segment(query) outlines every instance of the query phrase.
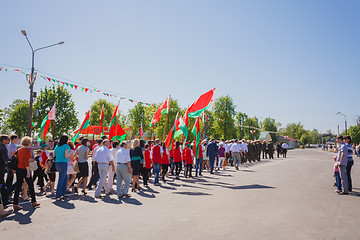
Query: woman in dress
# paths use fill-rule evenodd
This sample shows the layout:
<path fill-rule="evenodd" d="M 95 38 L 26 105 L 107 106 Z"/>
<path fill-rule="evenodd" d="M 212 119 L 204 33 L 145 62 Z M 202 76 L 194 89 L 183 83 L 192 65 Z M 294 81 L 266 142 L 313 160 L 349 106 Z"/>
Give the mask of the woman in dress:
<path fill-rule="evenodd" d="M 139 183 L 139 179 L 140 169 L 141 159 L 144 159 L 141 147 L 140 148 L 140 143 L 139 139 L 134 139 L 133 142 L 132 147 L 130 150 L 131 166 L 133 170 L 132 176 L 133 174 L 132 188 L 132 192 L 135 192 L 136 186 L 138 190 L 139 188 L 140 190 Z"/>

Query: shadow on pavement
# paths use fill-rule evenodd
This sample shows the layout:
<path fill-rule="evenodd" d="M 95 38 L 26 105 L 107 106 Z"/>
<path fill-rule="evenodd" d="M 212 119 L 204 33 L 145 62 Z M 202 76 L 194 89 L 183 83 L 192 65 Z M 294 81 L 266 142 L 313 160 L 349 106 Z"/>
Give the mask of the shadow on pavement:
<path fill-rule="evenodd" d="M 161 188 L 169 190 L 176 190 L 176 188 L 175 187 L 167 186 L 163 185 L 165 184 L 161 184 L 160 187 Z"/>
<path fill-rule="evenodd" d="M 199 196 L 212 195 L 212 194 L 200 192 L 173 192 L 173 194 L 189 195 L 190 196 Z"/>
<path fill-rule="evenodd" d="M 353 191 L 348 194 L 351 196 L 353 196 L 360 197 L 360 192 L 355 192 Z"/>
<path fill-rule="evenodd" d="M 136 199 L 132 198 L 124 198 L 120 200 L 123 201 L 125 203 L 135 205 L 142 205 L 142 203 Z"/>
<path fill-rule="evenodd" d="M 141 191 L 146 192 L 155 193 L 156 194 L 161 192 L 156 191 L 148 186 L 141 189 L 143 190 Z"/>
<path fill-rule="evenodd" d="M 68 200 L 63 201 L 57 200 L 56 200 L 52 203 L 55 205 L 62 208 L 72 210 L 70 209 L 75 209 L 75 205 L 73 203 L 69 203 Z"/>
<path fill-rule="evenodd" d="M 256 171 L 244 169 L 240 169 L 239 171 L 246 172 L 254 172 Z"/>
<path fill-rule="evenodd" d="M 78 195 L 77 199 L 83 201 L 85 201 L 91 203 L 97 203 L 98 201 L 94 198 L 88 195 Z"/>
<path fill-rule="evenodd" d="M 268 186 L 256 184 L 252 184 L 252 185 L 235 186 L 224 186 L 224 187 L 235 190 L 250 189 L 271 189 L 276 187 L 274 187 Z"/>
<path fill-rule="evenodd" d="M 106 196 L 102 198 L 102 201 L 106 203 L 113 204 L 119 204 L 123 203 L 121 201 L 117 199 L 111 198 L 108 196 Z"/>
<path fill-rule="evenodd" d="M 155 194 L 151 193 L 153 194 L 149 194 L 143 191 L 141 191 L 137 194 L 143 197 L 150 198 L 156 198 Z"/>
<path fill-rule="evenodd" d="M 33 209 L 32 207 L 27 213 L 23 214 L 24 210 L 17 211 L 8 216 L 9 217 L 4 218 L 0 218 L 0 223 L 3 221 L 16 221 L 20 224 L 23 225 L 32 223 L 31 216 L 35 211 L 34 207 Z"/>

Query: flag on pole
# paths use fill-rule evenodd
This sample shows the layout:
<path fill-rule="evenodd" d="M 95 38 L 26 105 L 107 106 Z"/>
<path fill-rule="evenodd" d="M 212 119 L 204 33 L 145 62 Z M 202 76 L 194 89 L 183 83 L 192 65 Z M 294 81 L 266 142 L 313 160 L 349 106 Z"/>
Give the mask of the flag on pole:
<path fill-rule="evenodd" d="M 151 123 L 150 122 L 150 126 L 151 126 L 156 123 L 160 121 L 162 113 L 163 114 L 164 114 L 168 113 L 169 109 L 170 101 L 170 96 L 159 108 L 156 112 Z"/>
<path fill-rule="evenodd" d="M 208 119 L 207 113 L 206 115 L 205 110 L 202 114 L 201 121 L 203 122 L 207 122 L 207 117 Z"/>
<path fill-rule="evenodd" d="M 182 132 L 184 136 L 184 141 L 183 148 L 185 148 L 185 144 L 187 140 L 188 134 L 188 116 L 186 112 L 183 117 L 184 118 L 180 118 L 180 120 L 179 127 Z"/>
<path fill-rule="evenodd" d="M 195 118 L 201 115 L 204 110 L 208 109 L 213 106 L 213 101 L 214 93 L 216 88 L 213 89 L 205 93 L 198 98 L 188 109 L 186 113 L 187 113 L 189 117 L 191 117 Z"/>
<path fill-rule="evenodd" d="M 121 142 L 125 139 L 126 135 L 124 131 L 121 127 L 117 122 L 116 120 L 116 116 L 118 112 L 118 106 L 117 106 L 112 116 L 109 128 L 109 139 L 112 139 L 113 141 L 118 140 Z"/>
<path fill-rule="evenodd" d="M 192 132 L 195 136 L 195 140 L 194 149 L 195 157 L 197 158 L 199 157 L 200 141 L 200 127 L 199 116 L 196 120 L 195 124 L 192 130 Z"/>
<path fill-rule="evenodd" d="M 37 141 L 41 142 L 46 140 L 45 139 L 46 135 L 51 122 L 51 120 L 55 120 L 56 103 L 55 102 L 52 108 L 48 114 L 43 120 L 41 124 L 40 129 L 38 133 L 38 136 Z"/>
<path fill-rule="evenodd" d="M 144 135 L 142 123 L 141 124 L 140 133 L 140 137 L 138 137 L 142 140 L 144 140 Z"/>
<path fill-rule="evenodd" d="M 102 135 L 104 135 L 104 128 L 103 124 L 104 120 L 104 105 L 102 105 L 102 108 L 100 116 L 100 124 Z"/>
<path fill-rule="evenodd" d="M 79 135 L 81 131 L 81 130 L 85 129 L 89 126 L 90 118 L 91 110 L 89 110 L 86 115 L 84 120 L 79 130 L 75 136 L 73 137 L 72 141 L 75 142 Z"/>
<path fill-rule="evenodd" d="M 166 148 L 169 148 L 167 149 L 172 150 L 172 148 L 174 144 L 175 135 L 176 127 L 178 121 L 177 116 L 178 118 L 178 113 L 177 113 L 174 123 L 174 124 L 166 138 L 165 143 Z"/>

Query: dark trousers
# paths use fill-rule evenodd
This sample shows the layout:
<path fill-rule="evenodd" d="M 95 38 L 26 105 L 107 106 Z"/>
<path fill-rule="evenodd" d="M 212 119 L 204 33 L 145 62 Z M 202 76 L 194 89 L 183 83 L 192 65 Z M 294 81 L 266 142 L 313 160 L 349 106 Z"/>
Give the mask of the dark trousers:
<path fill-rule="evenodd" d="M 284 149 L 282 150 L 283 154 L 283 157 L 286 158 L 287 150 L 288 149 Z"/>
<path fill-rule="evenodd" d="M 143 178 L 143 184 L 146 185 L 147 185 L 148 180 L 149 178 L 149 174 L 148 169 L 144 168 L 146 167 L 141 166 L 140 172 Z M 151 170 L 150 168 L 149 171 Z"/>
<path fill-rule="evenodd" d="M 175 166 L 175 172 L 176 176 L 179 176 L 181 172 L 182 168 L 182 162 L 174 162 Z"/>
<path fill-rule="evenodd" d="M 280 158 L 280 153 L 281 153 L 279 149 L 277 152 L 277 158 Z"/>
<path fill-rule="evenodd" d="M 352 167 L 354 163 L 354 161 L 348 161 L 346 169 L 348 182 L 348 186 L 350 193 L 352 190 L 352 186 L 351 171 Z"/>
<path fill-rule="evenodd" d="M 0 189 L 2 202 L 5 207 L 8 203 L 8 199 L 9 197 L 6 185 L 4 179 L 5 168 L 3 171 L 1 168 L 0 173 L 0 181 L 1 187 Z M 0 202 L 1 204 L 1 200 Z"/>
<path fill-rule="evenodd" d="M 210 171 L 211 175 L 213 172 L 215 160 L 215 156 L 209 156 Z"/>
<path fill-rule="evenodd" d="M 175 166 L 174 162 L 174 158 L 172 157 L 170 157 L 170 163 L 171 175 L 174 175 Z"/>
<path fill-rule="evenodd" d="M 89 183 L 87 187 L 90 188 L 95 185 L 99 178 L 98 163 L 96 162 L 92 162 L 92 173 Z"/>
<path fill-rule="evenodd" d="M 185 177 L 190 176 L 188 177 L 192 177 L 192 173 L 191 175 L 192 171 L 192 166 L 193 168 L 192 164 L 186 164 L 185 175 Z"/>
<path fill-rule="evenodd" d="M 165 177 L 168 171 L 169 164 L 161 164 L 162 170 L 162 178 L 165 182 Z"/>
<path fill-rule="evenodd" d="M 7 169 L 7 173 L 6 186 L 8 188 L 13 184 L 14 174 L 12 170 L 11 169 Z"/>
<path fill-rule="evenodd" d="M 334 172 L 334 176 L 336 181 L 337 190 L 341 192 L 342 190 L 341 180 L 339 172 Z"/>
<path fill-rule="evenodd" d="M 29 190 L 31 198 L 31 202 L 33 203 L 36 202 L 36 198 L 34 188 L 33 181 L 31 176 L 31 174 L 29 178 L 26 177 L 27 173 L 27 170 L 18 168 L 16 171 L 16 182 L 17 180 L 16 187 L 14 197 L 14 205 L 16 205 L 19 203 L 18 198 L 19 198 L 19 194 L 21 190 L 24 179 L 28 185 Z"/>
<path fill-rule="evenodd" d="M 37 184 L 41 187 L 41 191 L 44 186 L 44 173 L 42 169 L 40 167 L 40 169 L 38 168 L 35 172 L 34 170 L 33 181 L 34 183 L 37 177 L 38 179 Z"/>

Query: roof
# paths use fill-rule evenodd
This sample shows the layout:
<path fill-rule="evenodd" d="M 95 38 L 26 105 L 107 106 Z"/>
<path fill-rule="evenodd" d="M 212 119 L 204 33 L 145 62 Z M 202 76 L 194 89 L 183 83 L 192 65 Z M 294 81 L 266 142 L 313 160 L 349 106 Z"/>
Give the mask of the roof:
<path fill-rule="evenodd" d="M 268 134 L 269 136 L 269 132 L 261 132 L 259 137 L 258 140 L 264 140 L 269 139 Z M 270 137 L 271 139 L 271 136 Z"/>
<path fill-rule="evenodd" d="M 285 139 L 294 141 L 301 142 L 299 140 L 292 138 L 288 136 L 279 136 L 282 137 Z"/>

